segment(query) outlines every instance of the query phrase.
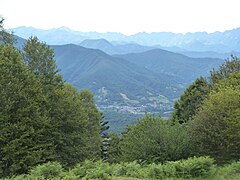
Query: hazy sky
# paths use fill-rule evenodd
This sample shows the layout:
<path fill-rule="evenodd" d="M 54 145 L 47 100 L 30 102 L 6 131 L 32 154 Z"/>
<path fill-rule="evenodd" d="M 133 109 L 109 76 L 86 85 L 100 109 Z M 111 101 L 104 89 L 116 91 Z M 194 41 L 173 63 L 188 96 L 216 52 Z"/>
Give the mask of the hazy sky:
<path fill-rule="evenodd" d="M 37 28 L 46 29 L 55 28 L 65 26 L 78 31 L 118 32 L 126 34 L 133 34 L 139 32 L 154 32 L 167 31 L 183 33 L 188 32 L 205 31 L 209 32 L 220 31 L 240 27 L 240 13 L 239 9 L 240 5 L 240 0 L 0 0 L 0 13 L 5 19 L 5 28 L 13 28 L 19 26 L 32 26 Z"/>

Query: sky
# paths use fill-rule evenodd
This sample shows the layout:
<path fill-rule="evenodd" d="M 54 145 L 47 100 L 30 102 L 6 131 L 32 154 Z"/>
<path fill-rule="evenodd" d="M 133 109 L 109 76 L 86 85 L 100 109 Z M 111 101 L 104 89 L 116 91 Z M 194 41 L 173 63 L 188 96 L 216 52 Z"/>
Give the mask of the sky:
<path fill-rule="evenodd" d="M 73 30 L 85 32 L 91 31 L 102 32 L 119 32 L 128 35 L 134 34 L 140 32 L 171 32 L 180 33 L 205 31 L 208 32 L 222 31 L 240 27 L 240 14 L 239 10 L 240 2 L 239 0 L 0 0 L 0 16 L 5 18 L 4 26 L 6 29 L 13 28 L 20 26 L 31 26 L 36 28 L 45 29 L 57 28 L 64 26 Z"/>

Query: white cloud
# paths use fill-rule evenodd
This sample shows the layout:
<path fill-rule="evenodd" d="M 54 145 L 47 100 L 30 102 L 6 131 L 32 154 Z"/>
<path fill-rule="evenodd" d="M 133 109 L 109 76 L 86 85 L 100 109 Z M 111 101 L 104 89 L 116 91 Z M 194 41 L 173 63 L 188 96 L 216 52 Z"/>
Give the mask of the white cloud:
<path fill-rule="evenodd" d="M 31 26 L 46 29 L 63 26 L 66 26 L 73 29 L 81 31 L 96 31 L 103 32 L 112 31 L 121 32 L 127 34 L 131 34 L 144 31 L 149 32 L 165 31 L 182 32 L 209 31 L 207 32 L 220 31 L 240 27 L 240 14 L 238 8 L 240 4 L 238 0 L 20 0 L 0 0 L 0 14 L 6 18 L 5 25 L 6 28 L 11 28 L 19 26 Z"/>

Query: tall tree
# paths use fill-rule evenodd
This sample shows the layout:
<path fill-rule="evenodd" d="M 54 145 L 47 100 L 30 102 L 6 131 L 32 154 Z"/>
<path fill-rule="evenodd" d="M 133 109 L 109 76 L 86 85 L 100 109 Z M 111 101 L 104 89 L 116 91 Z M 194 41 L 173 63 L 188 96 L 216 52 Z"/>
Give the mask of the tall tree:
<path fill-rule="evenodd" d="M 62 163 L 66 167 L 72 167 L 77 163 L 85 160 L 87 152 L 86 153 L 85 147 L 88 145 L 85 143 L 92 143 L 90 142 L 85 142 L 85 136 L 87 132 L 88 120 L 88 116 L 83 107 L 82 103 L 81 98 L 78 91 L 73 86 L 69 84 L 65 84 L 63 89 L 59 92 L 60 96 L 60 100 L 58 102 L 58 106 L 55 107 L 55 113 L 57 114 L 52 121 L 53 125 L 50 130 L 52 135 L 52 139 L 55 145 L 56 149 L 56 154 L 58 155 L 56 160 Z"/>
<path fill-rule="evenodd" d="M 48 100 L 45 106 L 52 125 L 47 131 L 52 135 L 48 138 L 54 143 L 56 152 L 58 156 L 57 160 L 67 166 L 73 166 L 78 162 L 86 159 L 87 158 L 94 158 L 99 157 L 101 140 L 100 133 L 100 124 L 101 114 L 97 109 L 94 102 L 92 94 L 87 90 L 83 90 L 79 92 L 69 84 L 64 84 L 56 65 L 54 58 L 54 51 L 47 45 L 39 41 L 36 37 L 31 37 L 26 43 L 24 47 L 25 62 L 29 69 L 34 72 L 41 82 L 43 87 L 45 98 Z"/>
<path fill-rule="evenodd" d="M 237 160 L 240 158 L 239 154 L 240 150 L 240 135 L 239 131 L 240 127 L 240 74 L 235 74 L 226 79 L 225 79 L 216 84 L 214 90 L 210 93 L 209 97 L 205 99 L 203 104 L 193 121 L 190 125 L 192 141 L 194 145 L 195 152 L 199 155 L 208 155 L 214 157 L 219 163 L 223 163 L 232 160 Z"/>
<path fill-rule="evenodd" d="M 58 74 L 58 70 L 54 58 L 54 53 L 52 49 L 44 43 L 39 42 L 37 38 L 30 38 L 26 43 L 24 49 L 24 55 L 10 44 L 5 43 L 0 43 L 0 129 L 0 177 L 9 176 L 16 174 L 26 173 L 32 166 L 52 160 L 59 161 L 67 167 L 76 165 L 75 164 L 88 158 L 95 159 L 100 157 L 101 133 L 100 122 L 102 115 L 95 106 L 92 94 L 86 90 L 79 92 L 75 88 L 68 84 L 64 84 L 62 77 Z"/>
<path fill-rule="evenodd" d="M 207 81 L 203 78 L 201 77 L 197 79 L 185 90 L 183 94 L 178 101 L 176 101 L 174 105 L 174 109 L 175 109 L 172 116 L 172 120 L 175 124 L 175 122 L 184 123 L 188 122 L 197 112 L 203 101 L 218 82 L 224 79 L 227 79 L 232 74 L 236 73 L 240 73 L 240 59 L 234 56 L 231 56 L 231 60 L 227 59 L 217 70 L 213 69 L 214 70 L 210 71 L 211 74 Z"/>
<path fill-rule="evenodd" d="M 109 151 L 108 153 L 110 142 L 109 144 L 110 139 L 108 135 L 107 131 L 109 128 L 108 121 L 106 121 L 105 122 L 104 117 L 102 114 L 102 119 L 100 121 L 100 134 L 102 139 L 101 152 L 101 156 L 104 161 L 108 161 L 109 155 Z"/>
<path fill-rule="evenodd" d="M 10 176 L 14 174 L 26 173 L 29 169 L 31 167 L 43 162 L 54 159 L 53 147 L 51 142 L 44 138 L 49 135 L 45 133 L 45 129 L 49 127 L 49 119 L 46 115 L 46 113 L 41 107 L 45 100 L 45 99 L 42 93 L 43 90 L 36 76 L 30 71 L 28 69 L 23 62 L 20 52 L 13 47 L 8 45 L 1 48 L 0 55 L 0 131 L 1 129 L 0 138 L 0 176 Z"/>

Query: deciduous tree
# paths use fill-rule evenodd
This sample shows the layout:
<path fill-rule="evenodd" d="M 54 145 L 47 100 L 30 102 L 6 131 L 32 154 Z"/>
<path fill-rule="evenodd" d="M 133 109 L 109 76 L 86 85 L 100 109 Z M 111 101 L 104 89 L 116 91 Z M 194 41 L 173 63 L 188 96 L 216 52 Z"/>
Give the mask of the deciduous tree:
<path fill-rule="evenodd" d="M 183 125 L 178 124 L 174 126 L 171 125 L 165 121 L 160 117 L 154 118 L 148 115 L 136 124 L 129 126 L 127 130 L 123 135 L 120 143 L 120 147 L 122 152 L 122 160 L 129 161 L 135 161 L 133 160 L 152 162 L 163 162 L 169 160 L 175 160 L 184 158 L 188 156 L 189 150 L 189 138 L 188 133 Z"/>
<path fill-rule="evenodd" d="M 36 76 L 26 67 L 21 58 L 20 52 L 13 47 L 8 45 L 2 47 L 0 53 L 0 128 L 1 131 L 0 136 L 0 177 L 16 174 L 26 173 L 29 168 L 38 164 L 44 162 L 54 159 L 54 153 L 52 143 L 45 138 L 47 135 L 45 129 L 49 127 L 49 119 L 46 114 L 46 111 L 41 107 L 45 100 L 42 92 L 43 90 L 41 84 Z"/>
<path fill-rule="evenodd" d="M 240 127 L 240 74 L 234 74 L 227 78 L 214 85 L 216 86 L 209 96 L 204 102 L 202 106 L 191 124 L 192 138 L 196 153 L 203 155 L 209 155 L 213 157 L 221 163 L 231 160 L 236 160 L 240 158 L 239 151 L 240 153 L 240 135 L 239 131 Z"/>

